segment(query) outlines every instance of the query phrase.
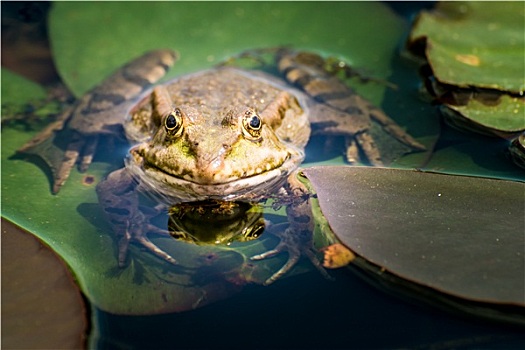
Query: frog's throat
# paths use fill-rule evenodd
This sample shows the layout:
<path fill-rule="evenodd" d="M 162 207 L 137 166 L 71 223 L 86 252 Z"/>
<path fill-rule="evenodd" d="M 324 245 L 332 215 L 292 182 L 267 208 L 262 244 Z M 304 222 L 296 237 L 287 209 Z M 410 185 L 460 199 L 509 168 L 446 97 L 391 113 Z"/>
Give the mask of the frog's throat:
<path fill-rule="evenodd" d="M 297 169 L 304 158 L 304 154 L 301 152 L 298 154 L 290 157 L 282 164 L 278 167 L 252 176 L 240 178 L 229 182 L 209 184 L 201 184 L 174 176 L 170 176 L 160 170 L 153 168 L 144 168 L 141 164 L 134 161 L 132 157 L 126 158 L 126 167 L 135 179 L 140 183 L 141 189 L 164 201 L 166 204 L 170 205 L 182 202 L 186 202 L 217 199 L 231 201 L 235 200 L 258 201 L 277 193 L 292 172 Z"/>

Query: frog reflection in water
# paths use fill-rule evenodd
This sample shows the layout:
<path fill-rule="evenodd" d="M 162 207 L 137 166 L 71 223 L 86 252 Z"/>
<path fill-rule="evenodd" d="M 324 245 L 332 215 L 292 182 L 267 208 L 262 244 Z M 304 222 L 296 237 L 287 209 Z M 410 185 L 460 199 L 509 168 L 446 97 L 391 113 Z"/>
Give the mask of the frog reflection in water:
<path fill-rule="evenodd" d="M 263 209 L 260 205 L 243 202 L 217 201 L 206 201 L 202 202 L 188 202 L 175 205 L 169 209 L 169 218 L 168 225 L 170 234 L 174 237 L 188 242 L 197 244 L 228 245 L 233 242 L 244 242 L 256 239 L 261 235 L 265 228 L 266 224 L 263 214 Z"/>
<path fill-rule="evenodd" d="M 148 237 L 149 233 L 168 233 L 149 223 L 150 217 L 139 209 L 139 192 L 146 192 L 168 207 L 181 202 L 222 201 L 260 202 L 272 198 L 287 205 L 288 228 L 280 234 L 280 242 L 274 249 L 251 258 L 257 260 L 271 257 L 284 251 L 288 251 L 288 262 L 265 282 L 272 283 L 292 268 L 303 254 L 325 274 L 315 254 L 312 242 L 313 223 L 307 190 L 297 179 L 297 170 L 304 157 L 304 150 L 312 131 L 332 135 L 343 135 L 347 142 L 347 158 L 350 163 L 357 161 L 361 154 L 373 165 L 382 165 L 381 156 L 368 132 L 372 122 L 379 124 L 384 130 L 413 150 L 425 149 L 379 109 L 357 95 L 336 77 L 325 69 L 325 61 L 316 54 L 279 48 L 275 53 L 275 59 L 282 78 L 258 71 L 250 71 L 232 67 L 220 67 L 179 78 L 148 91 L 148 87 L 160 78 L 176 58 L 172 51 L 160 50 L 144 55 L 119 70 L 65 113 L 60 124 L 50 128 L 47 133 L 66 128 L 75 135 L 66 152 L 63 163 L 56 173 L 54 191 L 58 192 L 79 157 L 82 169 L 86 169 L 91 161 L 98 135 L 113 133 L 120 124 L 124 127 L 126 138 L 134 145 L 125 161 L 125 167 L 109 174 L 97 187 L 99 201 L 119 240 L 119 265 L 125 266 L 129 242 L 136 242 L 165 261 L 176 265 L 176 259 L 152 243 Z M 24 150 L 34 147 L 47 136 L 37 136 Z"/>

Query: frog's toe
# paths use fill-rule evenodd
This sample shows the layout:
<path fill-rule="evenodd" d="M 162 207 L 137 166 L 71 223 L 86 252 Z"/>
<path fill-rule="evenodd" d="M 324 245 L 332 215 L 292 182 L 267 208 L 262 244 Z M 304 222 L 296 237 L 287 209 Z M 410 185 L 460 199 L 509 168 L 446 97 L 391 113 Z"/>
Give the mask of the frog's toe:
<path fill-rule="evenodd" d="M 360 149 L 362 150 L 370 164 L 374 166 L 383 166 L 382 158 L 380 153 L 372 136 L 366 132 L 355 135 L 355 137 Z"/>
<path fill-rule="evenodd" d="M 307 257 L 318 271 L 322 274 L 323 277 L 329 280 L 334 280 L 323 267 L 320 261 L 317 257 L 313 249 L 306 249 L 302 251 L 292 251 L 288 250 L 289 254 L 289 257 L 286 263 L 282 267 L 262 284 L 266 286 L 271 284 L 281 278 L 293 268 L 297 263 L 301 257 L 303 255 Z M 279 253 L 280 251 L 276 249 L 264 253 L 251 258 L 254 260 L 258 260 L 273 256 Z M 255 259 L 259 257 L 261 259 Z"/>
<path fill-rule="evenodd" d="M 359 149 L 356 141 L 354 137 L 347 137 L 345 138 L 346 146 L 346 158 L 349 164 L 353 165 L 359 161 Z"/>
<path fill-rule="evenodd" d="M 151 233 L 157 234 L 161 236 L 171 236 L 169 231 L 167 230 L 162 229 L 156 226 L 151 224 L 147 224 L 147 227 L 146 232 Z"/>
<path fill-rule="evenodd" d="M 135 240 L 150 252 L 161 259 L 166 261 L 174 265 L 177 265 L 177 261 L 167 253 L 158 247 L 146 237 L 139 237 L 135 239 Z"/>
<path fill-rule="evenodd" d="M 320 272 L 323 277 L 331 281 L 335 279 L 327 273 L 326 269 L 323 266 L 321 262 L 316 255 L 315 251 L 313 249 L 309 249 L 302 253 L 310 260 L 310 261 L 315 268 Z"/>
<path fill-rule="evenodd" d="M 327 272 L 322 265 L 319 259 L 317 258 L 315 250 L 311 247 L 301 247 L 290 245 L 282 241 L 273 249 L 251 257 L 250 260 L 261 260 L 273 257 L 285 251 L 288 252 L 289 257 L 286 263 L 282 267 L 263 283 L 263 285 L 270 285 L 282 277 L 294 267 L 302 256 L 306 256 L 317 270 L 328 280 L 334 280 Z"/>
<path fill-rule="evenodd" d="M 287 262 L 275 273 L 262 284 L 266 286 L 269 285 L 273 283 L 279 279 L 287 273 L 296 265 L 300 258 L 300 253 L 298 253 L 294 254 L 290 253 Z"/>
<path fill-rule="evenodd" d="M 250 260 L 261 260 L 273 257 L 279 254 L 284 251 L 287 251 L 289 255 L 287 262 L 275 273 L 268 279 L 262 284 L 267 285 L 271 284 L 280 278 L 293 268 L 293 267 L 298 261 L 301 255 L 299 250 L 287 245 L 283 240 L 273 249 L 265 252 L 251 257 Z"/>
<path fill-rule="evenodd" d="M 122 268 L 126 266 L 127 254 L 131 237 L 130 233 L 127 230 L 122 237 L 120 239 L 118 243 L 118 264 L 120 268 Z"/>
<path fill-rule="evenodd" d="M 425 145 L 422 144 L 416 140 L 402 128 L 393 120 L 389 117 L 381 110 L 377 107 L 371 106 L 370 110 L 370 114 L 371 120 L 380 125 L 383 130 L 387 133 L 391 135 L 395 138 L 400 142 L 411 148 L 415 151 L 425 151 L 426 149 Z"/>
<path fill-rule="evenodd" d="M 286 250 L 286 244 L 282 241 L 273 249 L 265 252 L 261 254 L 255 255 L 250 258 L 252 260 L 261 260 L 273 257 L 277 255 L 283 251 Z"/>

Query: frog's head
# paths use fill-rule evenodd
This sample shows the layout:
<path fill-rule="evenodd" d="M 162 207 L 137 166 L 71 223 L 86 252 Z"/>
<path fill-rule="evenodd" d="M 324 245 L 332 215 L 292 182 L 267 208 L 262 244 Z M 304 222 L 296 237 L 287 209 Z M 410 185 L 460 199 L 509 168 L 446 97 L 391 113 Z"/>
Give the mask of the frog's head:
<path fill-rule="evenodd" d="M 231 199 L 238 198 L 253 190 L 259 193 L 269 192 L 282 183 L 288 174 L 296 168 L 304 158 L 303 151 L 281 140 L 254 108 L 244 107 L 222 110 L 207 110 L 203 107 L 182 106 L 172 109 L 159 120 L 160 125 L 151 140 L 132 149 L 132 157 L 128 161 L 128 166 L 141 182 L 146 182 L 149 188 L 170 196 L 186 200 L 206 198 Z"/>

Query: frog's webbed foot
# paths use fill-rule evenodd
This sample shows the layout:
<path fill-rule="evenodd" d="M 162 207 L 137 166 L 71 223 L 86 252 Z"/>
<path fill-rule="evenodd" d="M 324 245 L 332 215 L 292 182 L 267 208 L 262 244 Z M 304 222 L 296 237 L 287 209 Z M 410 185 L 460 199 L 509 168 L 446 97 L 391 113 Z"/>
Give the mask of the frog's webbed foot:
<path fill-rule="evenodd" d="M 312 236 L 310 232 L 302 235 L 293 229 L 287 228 L 285 231 L 278 235 L 281 239 L 280 243 L 275 248 L 258 255 L 252 256 L 250 260 L 261 260 L 273 257 L 283 252 L 288 252 L 288 259 L 282 267 L 263 283 L 265 286 L 273 283 L 290 271 L 297 263 L 302 256 L 307 257 L 315 268 L 327 279 L 332 279 L 323 267 L 319 259 L 316 254 L 316 250 L 314 249 L 308 236 Z"/>
<path fill-rule="evenodd" d="M 313 240 L 314 223 L 313 216 L 311 211 L 310 196 L 307 189 L 297 178 L 297 172 L 293 172 L 289 177 L 284 189 L 288 193 L 288 198 L 284 198 L 282 205 L 288 205 L 286 209 L 289 225 L 285 230 L 275 231 L 272 233 L 280 238 L 280 242 L 275 248 L 261 254 L 251 257 L 252 260 L 260 260 L 273 257 L 283 252 L 288 252 L 288 260 L 283 266 L 268 279 L 263 283 L 266 285 L 273 283 L 293 268 L 302 256 L 307 257 L 316 269 L 327 279 L 332 279 L 323 267 L 317 255 L 317 251 L 314 247 Z"/>
<path fill-rule="evenodd" d="M 127 264 L 127 254 L 129 249 L 129 245 L 131 242 L 135 242 L 139 244 L 149 252 L 161 259 L 166 261 L 176 266 L 177 261 L 170 255 L 161 249 L 150 240 L 148 236 L 150 234 L 155 234 L 169 236 L 169 232 L 167 230 L 163 230 L 149 223 L 149 218 L 143 215 L 142 214 L 140 219 L 135 217 L 127 221 L 125 231 L 118 243 L 118 261 L 119 267 L 125 267 Z"/>
<path fill-rule="evenodd" d="M 122 132 L 122 124 L 129 110 L 150 86 L 159 80 L 175 62 L 176 54 L 170 50 L 155 50 L 147 53 L 132 61 L 115 72 L 60 115 L 56 121 L 46 128 L 21 148 L 18 152 L 34 154 L 42 158 L 53 172 L 53 193 L 57 193 L 68 178 L 73 167 L 78 161 L 80 171 L 87 170 L 92 161 L 100 135 L 119 136 Z M 66 143 L 60 147 L 56 145 Z"/>
<path fill-rule="evenodd" d="M 73 132 L 72 138 L 68 144 L 63 156 L 63 159 L 54 166 L 53 172 L 54 180 L 52 190 L 53 194 L 57 194 L 60 190 L 60 189 L 68 178 L 74 165 L 79 161 L 79 171 L 84 172 L 88 169 L 92 161 L 98 142 L 98 136 L 84 137 L 78 133 Z"/>
<path fill-rule="evenodd" d="M 100 204 L 114 232 L 118 239 L 118 260 L 120 268 L 126 266 L 127 255 L 130 243 L 135 242 L 139 244 L 156 256 L 172 264 L 177 264 L 176 260 L 167 253 L 154 244 L 148 237 L 149 234 L 155 234 L 169 236 L 169 231 L 161 229 L 154 225 L 150 224 L 150 219 L 159 214 L 160 208 L 155 208 L 147 212 L 139 208 L 139 199 L 137 189 L 138 184 L 132 177 L 128 170 L 124 168 L 110 173 L 107 178 L 101 181 L 97 186 L 97 192 Z"/>
<path fill-rule="evenodd" d="M 372 165 L 383 165 L 381 154 L 373 138 L 369 132 L 372 122 L 378 124 L 387 133 L 406 146 L 414 151 L 425 150 L 425 146 L 414 139 L 380 109 L 356 93 L 335 75 L 337 71 L 331 71 L 322 57 L 316 54 L 308 52 L 297 52 L 287 49 L 281 49 L 277 56 L 277 63 L 280 71 L 290 83 L 294 84 L 307 93 L 313 99 L 311 110 L 312 132 L 320 134 L 344 135 L 347 143 L 347 158 L 350 163 L 357 162 L 361 150 Z"/>

